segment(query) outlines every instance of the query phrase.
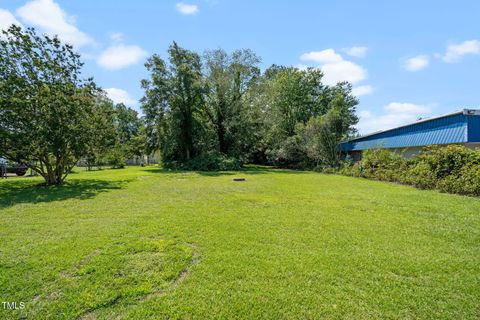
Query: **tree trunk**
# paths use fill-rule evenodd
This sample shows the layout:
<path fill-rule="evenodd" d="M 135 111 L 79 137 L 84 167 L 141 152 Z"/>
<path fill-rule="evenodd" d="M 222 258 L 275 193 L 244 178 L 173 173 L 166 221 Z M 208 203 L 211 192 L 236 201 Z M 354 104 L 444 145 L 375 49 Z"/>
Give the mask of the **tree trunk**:
<path fill-rule="evenodd" d="M 228 150 L 227 151 L 228 147 L 225 138 L 225 129 L 223 125 L 223 122 L 219 121 L 217 125 L 217 136 L 219 144 L 219 151 L 224 154 L 227 154 Z"/>
<path fill-rule="evenodd" d="M 61 175 L 58 171 L 59 170 L 51 169 L 47 171 L 47 176 L 43 178 L 45 178 L 46 185 L 59 185 L 63 184 L 63 181 Z"/>

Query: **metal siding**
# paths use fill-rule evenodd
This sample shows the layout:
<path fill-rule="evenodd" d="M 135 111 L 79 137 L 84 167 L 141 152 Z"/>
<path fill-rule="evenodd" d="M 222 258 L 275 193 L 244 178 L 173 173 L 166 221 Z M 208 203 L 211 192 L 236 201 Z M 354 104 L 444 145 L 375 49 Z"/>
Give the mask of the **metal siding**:
<path fill-rule="evenodd" d="M 376 148 L 401 148 L 419 146 L 442 144 L 459 143 L 469 142 L 468 137 L 477 137 L 476 141 L 480 141 L 480 116 L 469 116 L 462 114 L 454 114 L 442 118 L 438 118 L 407 126 L 375 134 L 362 138 L 355 139 L 340 144 L 340 149 L 343 151 L 362 150 Z M 472 120 L 476 125 L 469 124 Z"/>
<path fill-rule="evenodd" d="M 480 118 L 479 114 L 474 116 L 469 116 L 468 119 L 468 139 L 467 137 L 468 142 L 480 142 Z"/>

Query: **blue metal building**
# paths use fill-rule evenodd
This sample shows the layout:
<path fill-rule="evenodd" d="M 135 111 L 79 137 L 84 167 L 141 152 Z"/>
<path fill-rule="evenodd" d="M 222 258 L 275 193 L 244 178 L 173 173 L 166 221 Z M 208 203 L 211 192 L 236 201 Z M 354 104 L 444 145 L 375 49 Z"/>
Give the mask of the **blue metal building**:
<path fill-rule="evenodd" d="M 430 145 L 436 145 L 459 144 L 472 148 L 480 147 L 480 110 L 464 109 L 453 113 L 421 120 L 410 124 L 391 129 L 370 134 L 349 140 L 341 143 L 339 148 L 344 152 L 349 154 L 356 160 L 361 158 L 361 152 L 368 149 L 383 148 L 390 149 L 396 152 L 401 152 L 406 157 L 410 157 L 419 153 L 423 147 Z"/>

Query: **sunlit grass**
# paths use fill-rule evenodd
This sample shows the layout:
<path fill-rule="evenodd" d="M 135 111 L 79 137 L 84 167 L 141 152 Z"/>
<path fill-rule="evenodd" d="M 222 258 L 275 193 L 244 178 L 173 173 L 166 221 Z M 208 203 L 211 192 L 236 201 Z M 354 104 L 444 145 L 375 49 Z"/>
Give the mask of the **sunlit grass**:
<path fill-rule="evenodd" d="M 25 302 L 25 309 L 12 311 L 0 310 L 0 318 L 63 319 L 125 319 L 198 318 L 291 319 L 345 318 L 479 319 L 480 310 L 480 200 L 367 180 L 315 173 L 253 168 L 240 172 L 208 173 L 168 172 L 154 167 L 82 172 L 70 176 L 68 185 L 60 187 L 36 187 L 42 181 L 37 178 L 0 180 L 0 301 Z M 233 182 L 233 177 L 246 177 L 246 182 Z"/>

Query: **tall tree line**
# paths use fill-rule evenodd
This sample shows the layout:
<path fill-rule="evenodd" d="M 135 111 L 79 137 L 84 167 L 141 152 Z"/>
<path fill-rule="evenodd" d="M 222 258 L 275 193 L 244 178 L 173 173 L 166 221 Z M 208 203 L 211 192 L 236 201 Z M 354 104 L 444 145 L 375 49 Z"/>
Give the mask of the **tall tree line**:
<path fill-rule="evenodd" d="M 335 86 L 327 86 L 322 83 L 323 72 L 312 68 L 306 70 L 274 65 L 261 72 L 260 67 L 260 58 L 250 50 L 237 50 L 230 54 L 221 49 L 207 51 L 202 55 L 180 47 L 175 41 L 169 48 L 167 61 L 156 55 L 148 59 L 146 66 L 150 76 L 141 83 L 145 93 L 141 101 L 144 113 L 149 151 L 159 150 L 162 155 L 162 162 L 166 166 L 200 169 L 211 169 L 237 166 L 242 163 L 249 162 L 295 167 L 336 166 L 339 162 L 337 145 L 341 140 L 354 133 L 354 126 L 358 120 L 354 113 L 358 101 L 351 93 L 351 84 L 339 83 Z"/>
<path fill-rule="evenodd" d="M 299 70 L 295 68 L 274 65 L 261 72 L 259 57 L 250 50 L 243 49 L 228 53 L 220 49 L 208 51 L 201 54 L 182 48 L 175 41 L 169 48 L 167 61 L 156 55 L 151 56 L 145 64 L 150 76 L 140 83 L 145 92 L 141 100 L 144 116 L 122 104 L 114 104 L 91 78 L 82 78 L 82 60 L 70 45 L 62 43 L 58 38 L 37 34 L 35 30 L 12 26 L 0 35 L 0 156 L 26 165 L 44 178 L 47 185 L 62 183 L 80 159 L 90 166 L 105 164 L 122 167 L 127 158 L 160 152 L 163 165 L 169 167 L 204 170 L 235 169 L 245 162 L 293 167 L 337 166 L 339 162 L 338 147 L 340 140 L 354 133 L 356 98 L 352 96 L 350 83 L 340 83 L 334 86 L 327 86 L 322 83 L 322 73 L 315 69 Z"/>

